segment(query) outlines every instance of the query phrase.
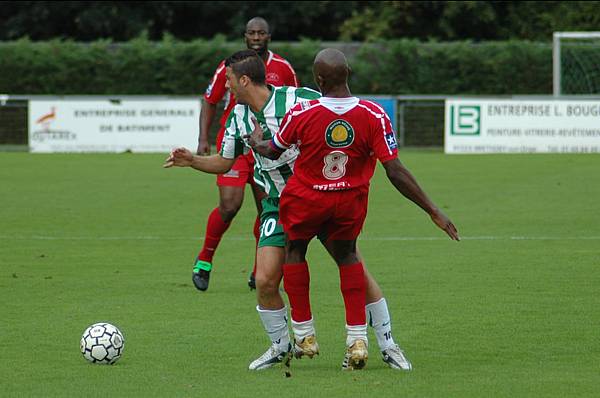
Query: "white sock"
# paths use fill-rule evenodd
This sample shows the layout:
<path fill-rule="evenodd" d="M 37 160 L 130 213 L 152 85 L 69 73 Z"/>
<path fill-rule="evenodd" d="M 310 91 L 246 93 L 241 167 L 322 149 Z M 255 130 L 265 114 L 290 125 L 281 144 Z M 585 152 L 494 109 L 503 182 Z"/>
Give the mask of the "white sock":
<path fill-rule="evenodd" d="M 356 340 L 364 340 L 368 347 L 367 330 L 367 324 L 364 325 L 346 325 L 347 337 L 346 342 L 346 346 L 352 346 Z"/>
<path fill-rule="evenodd" d="M 316 335 L 313 318 L 310 319 L 310 320 L 302 322 L 296 322 L 292 320 L 292 328 L 294 336 L 297 341 L 302 341 L 306 337 L 310 335 Z"/>
<path fill-rule="evenodd" d="M 264 327 L 273 345 L 277 346 L 282 351 L 287 351 L 290 340 L 287 322 L 287 308 L 284 306 L 283 308 L 276 310 L 270 310 L 262 309 L 258 306 L 256 307 Z"/>
<path fill-rule="evenodd" d="M 378 302 L 372 303 L 366 305 L 367 317 L 368 322 L 374 329 L 379 347 L 381 351 L 391 347 L 395 344 L 392 334 L 391 327 L 391 321 L 387 305 L 385 298 L 381 298 Z"/>

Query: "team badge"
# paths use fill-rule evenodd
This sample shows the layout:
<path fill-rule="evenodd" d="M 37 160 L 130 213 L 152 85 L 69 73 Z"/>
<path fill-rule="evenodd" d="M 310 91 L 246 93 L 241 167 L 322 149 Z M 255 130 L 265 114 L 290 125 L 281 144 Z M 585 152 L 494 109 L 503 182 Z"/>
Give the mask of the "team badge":
<path fill-rule="evenodd" d="M 386 133 L 385 137 L 387 145 L 390 150 L 398 147 L 397 141 L 393 132 L 391 132 L 387 134 Z"/>
<path fill-rule="evenodd" d="M 325 132 L 325 138 L 327 145 L 333 148 L 342 148 L 350 146 L 353 142 L 354 138 L 354 131 L 351 125 L 347 121 L 340 119 L 338 119 L 329 124 Z"/>

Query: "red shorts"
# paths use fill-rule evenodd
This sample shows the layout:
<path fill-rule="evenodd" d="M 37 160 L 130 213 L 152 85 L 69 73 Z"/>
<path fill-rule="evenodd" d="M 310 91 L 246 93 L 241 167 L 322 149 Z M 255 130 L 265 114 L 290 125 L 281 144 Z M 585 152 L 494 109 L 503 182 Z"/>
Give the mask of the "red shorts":
<path fill-rule="evenodd" d="M 338 191 L 317 191 L 300 184 L 292 176 L 282 193 L 280 201 L 280 220 L 289 240 L 308 240 L 320 233 L 326 233 L 327 239 L 340 240 L 353 240 L 357 238 L 362 228 L 366 217 L 368 204 L 368 187 Z"/>
<path fill-rule="evenodd" d="M 247 183 L 254 184 L 253 174 L 254 176 L 254 158 L 252 152 L 248 154 L 239 156 L 236 160 L 231 169 L 226 173 L 217 175 L 217 186 L 229 186 L 242 187 Z M 224 134 L 224 129 L 222 126 L 217 135 L 217 140 L 216 144 L 218 153 L 221 149 L 221 145 Z"/>

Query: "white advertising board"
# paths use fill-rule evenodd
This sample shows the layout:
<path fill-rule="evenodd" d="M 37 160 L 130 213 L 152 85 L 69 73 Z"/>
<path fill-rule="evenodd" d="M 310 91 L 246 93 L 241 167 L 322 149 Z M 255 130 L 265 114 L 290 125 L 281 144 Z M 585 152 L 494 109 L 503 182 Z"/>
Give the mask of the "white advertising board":
<path fill-rule="evenodd" d="M 184 146 L 193 150 L 197 147 L 198 126 L 200 103 L 199 99 L 160 99 L 125 100 L 79 99 L 35 100 L 29 101 L 29 147 L 31 152 L 45 153 L 60 152 L 168 152 L 175 147 Z"/>
<path fill-rule="evenodd" d="M 445 153 L 460 154 L 501 153 L 600 153 L 600 100 L 504 100 L 482 99 L 447 99 L 445 105 Z"/>

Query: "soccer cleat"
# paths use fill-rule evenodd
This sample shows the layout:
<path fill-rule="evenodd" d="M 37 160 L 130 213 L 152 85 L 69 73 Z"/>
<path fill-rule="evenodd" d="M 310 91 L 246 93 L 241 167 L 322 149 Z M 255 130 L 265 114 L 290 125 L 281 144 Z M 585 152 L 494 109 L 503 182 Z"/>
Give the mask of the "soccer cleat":
<path fill-rule="evenodd" d="M 288 355 L 291 349 L 291 344 L 288 344 L 288 348 L 287 351 L 281 351 L 276 345 L 271 345 L 267 351 L 249 365 L 249 370 L 261 370 L 269 368 L 284 361 Z"/>
<path fill-rule="evenodd" d="M 295 358 L 300 358 L 305 355 L 312 359 L 314 355 L 319 355 L 319 346 L 314 335 L 309 335 L 303 339 L 299 342 L 295 340 L 293 351 Z"/>
<path fill-rule="evenodd" d="M 358 370 L 364 368 L 366 364 L 368 357 L 368 352 L 367 345 L 366 341 L 362 340 L 356 340 L 351 346 L 347 347 L 344 359 L 342 365 L 342 370 Z"/>
<path fill-rule="evenodd" d="M 383 361 L 389 365 L 393 369 L 409 371 L 412 370 L 412 365 L 410 361 L 405 357 L 404 353 L 397 344 L 396 344 L 391 347 L 387 349 L 382 351 Z"/>
<path fill-rule="evenodd" d="M 248 280 L 248 285 L 251 291 L 256 289 L 256 284 L 255 277 L 254 273 L 251 273 Z"/>
<path fill-rule="evenodd" d="M 200 260 L 197 260 L 193 270 L 193 274 L 192 279 L 195 286 L 198 290 L 205 291 L 208 289 L 210 274 L 212 268 L 212 264 L 208 262 Z"/>

